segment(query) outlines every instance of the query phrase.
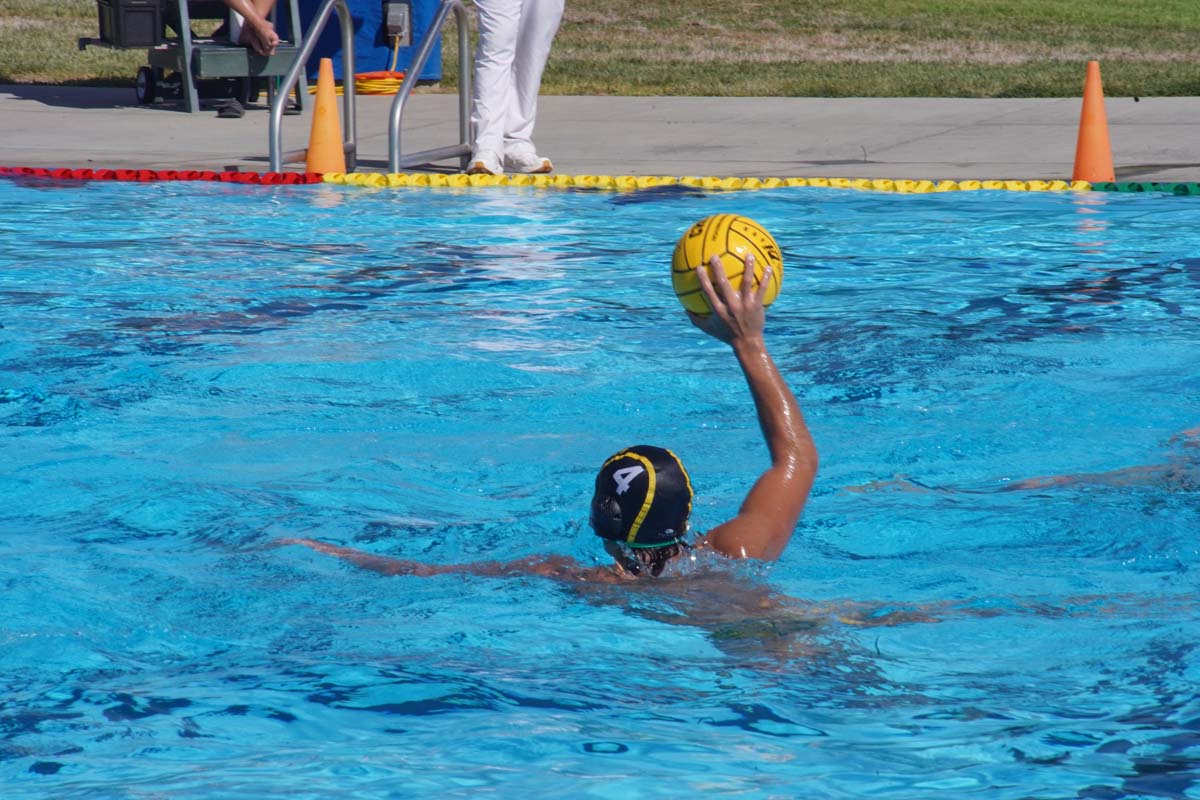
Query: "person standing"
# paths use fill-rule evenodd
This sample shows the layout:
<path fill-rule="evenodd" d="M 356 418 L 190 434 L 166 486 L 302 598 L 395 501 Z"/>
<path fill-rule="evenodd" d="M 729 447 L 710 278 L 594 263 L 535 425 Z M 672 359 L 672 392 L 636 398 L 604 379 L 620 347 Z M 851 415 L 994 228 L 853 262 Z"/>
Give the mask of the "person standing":
<path fill-rule="evenodd" d="M 540 156 L 532 142 L 541 78 L 564 10 L 564 0 L 475 0 L 478 23 L 478 40 L 475 57 L 472 121 L 473 131 L 472 153 L 467 174 L 547 173 L 554 169 L 550 159 Z"/>

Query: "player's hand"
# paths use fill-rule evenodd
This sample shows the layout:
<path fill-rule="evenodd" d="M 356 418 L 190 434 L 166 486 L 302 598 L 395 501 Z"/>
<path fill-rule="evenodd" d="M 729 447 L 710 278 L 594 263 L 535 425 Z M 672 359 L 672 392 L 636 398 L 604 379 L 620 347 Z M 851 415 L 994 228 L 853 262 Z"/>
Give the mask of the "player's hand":
<path fill-rule="evenodd" d="M 734 289 L 725 272 L 719 256 L 714 255 L 708 265 L 696 268 L 698 281 L 713 310 L 712 314 L 702 315 L 688 311 L 688 315 L 694 325 L 715 338 L 730 344 L 743 339 L 761 338 L 765 324 L 765 312 L 763 302 L 772 273 L 770 265 L 764 267 L 762 282 L 756 280 L 754 254 L 747 253 L 744 260 L 743 280 L 739 289 Z"/>

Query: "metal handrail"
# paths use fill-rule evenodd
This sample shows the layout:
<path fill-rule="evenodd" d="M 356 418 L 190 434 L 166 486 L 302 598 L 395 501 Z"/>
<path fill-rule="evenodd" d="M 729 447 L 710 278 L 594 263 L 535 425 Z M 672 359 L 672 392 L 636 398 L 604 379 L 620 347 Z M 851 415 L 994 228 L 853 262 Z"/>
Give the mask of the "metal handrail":
<path fill-rule="evenodd" d="M 354 29 L 353 22 L 346 0 L 325 0 L 304 37 L 304 43 L 282 83 L 272 103 L 270 120 L 269 141 L 270 168 L 271 172 L 280 172 L 284 162 L 304 161 L 308 150 L 282 151 L 282 120 L 287 101 L 317 43 L 318 39 L 336 6 L 342 37 L 343 71 L 343 149 L 347 158 L 347 169 L 352 172 L 357 162 L 356 144 L 354 58 L 353 47 Z"/>
<path fill-rule="evenodd" d="M 389 121 L 389 170 L 394 173 L 400 172 L 402 168 L 459 156 L 461 168 L 466 169 L 469 160 L 473 135 L 470 117 L 471 73 L 472 66 L 469 45 L 466 10 L 461 0 L 443 0 L 422 41 L 418 53 L 412 63 L 392 105 Z M 422 151 L 405 156 L 401 156 L 401 118 L 409 97 L 430 56 L 434 45 L 451 11 L 455 14 L 458 36 L 459 62 L 459 144 Z"/>
<path fill-rule="evenodd" d="M 178 0 L 178 10 L 180 25 L 179 37 L 182 54 L 182 60 L 181 81 L 186 105 L 189 113 L 195 113 L 199 111 L 199 97 L 192 71 L 193 45 L 192 40 L 190 15 L 186 0 Z"/>

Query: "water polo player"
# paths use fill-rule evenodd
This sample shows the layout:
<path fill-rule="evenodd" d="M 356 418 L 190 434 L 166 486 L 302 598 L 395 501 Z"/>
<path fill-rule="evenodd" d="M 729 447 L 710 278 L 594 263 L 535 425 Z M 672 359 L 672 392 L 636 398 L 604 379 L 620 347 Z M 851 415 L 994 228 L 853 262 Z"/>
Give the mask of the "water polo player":
<path fill-rule="evenodd" d="M 697 269 L 697 277 L 714 313 L 703 315 L 687 312 L 695 325 L 716 338 L 730 344 L 747 380 L 771 458 L 771 467 L 757 480 L 734 518 L 708 532 L 692 546 L 685 539 L 692 498 L 691 480 L 679 459 L 667 449 L 641 446 L 622 451 L 606 461 L 598 476 L 591 511 L 591 526 L 623 570 L 657 575 L 689 546 L 711 549 L 732 558 L 776 559 L 786 547 L 812 486 L 817 466 L 817 453 L 796 400 L 767 351 L 763 335 L 765 315 L 762 301 L 772 273 L 767 268 L 760 283 L 745 280 L 740 289 L 733 289 L 723 269 L 715 262 L 710 270 Z M 753 256 L 748 254 L 745 275 L 754 275 Z"/>
<path fill-rule="evenodd" d="M 692 322 L 704 332 L 730 345 L 747 381 L 772 464 L 754 483 L 735 517 L 689 543 L 686 538 L 692 502 L 691 480 L 681 461 L 667 449 L 642 445 L 624 449 L 605 461 L 597 475 L 590 516 L 591 526 L 615 560 L 615 566 L 586 568 L 565 556 L 533 557 L 513 562 L 482 562 L 473 564 L 435 565 L 383 557 L 308 539 L 290 539 L 279 542 L 301 544 L 386 574 L 431 575 L 453 573 L 488 575 L 536 574 L 565 579 L 611 582 L 645 575 L 660 576 L 672 562 L 691 549 L 714 551 L 730 558 L 776 560 L 787 545 L 811 490 L 818 463 L 817 452 L 795 397 L 768 353 L 763 335 L 765 316 L 763 301 L 772 271 L 765 269 L 761 281 L 744 280 L 738 290 L 732 286 L 718 258 L 714 258 L 709 269 L 697 269 L 700 285 L 714 312 L 703 316 L 687 311 Z M 754 276 L 753 255 L 746 255 L 745 275 Z"/>

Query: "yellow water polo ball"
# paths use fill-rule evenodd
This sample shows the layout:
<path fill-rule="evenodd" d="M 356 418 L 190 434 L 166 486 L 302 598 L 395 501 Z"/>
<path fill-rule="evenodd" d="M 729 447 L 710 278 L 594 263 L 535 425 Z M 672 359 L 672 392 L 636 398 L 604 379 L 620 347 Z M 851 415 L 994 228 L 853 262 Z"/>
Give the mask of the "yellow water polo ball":
<path fill-rule="evenodd" d="M 780 249 L 773 237 L 763 226 L 748 217 L 726 213 L 707 217 L 690 226 L 677 243 L 672 258 L 672 281 L 675 292 L 684 308 L 698 314 L 710 314 L 712 309 L 700 286 L 696 271 L 701 264 L 708 264 L 714 255 L 718 255 L 731 284 L 736 290 L 741 286 L 746 253 L 754 254 L 756 279 L 761 282 L 765 266 L 770 266 L 772 273 L 764 298 L 764 305 L 769 305 L 778 297 L 783 277 L 783 262 Z"/>

